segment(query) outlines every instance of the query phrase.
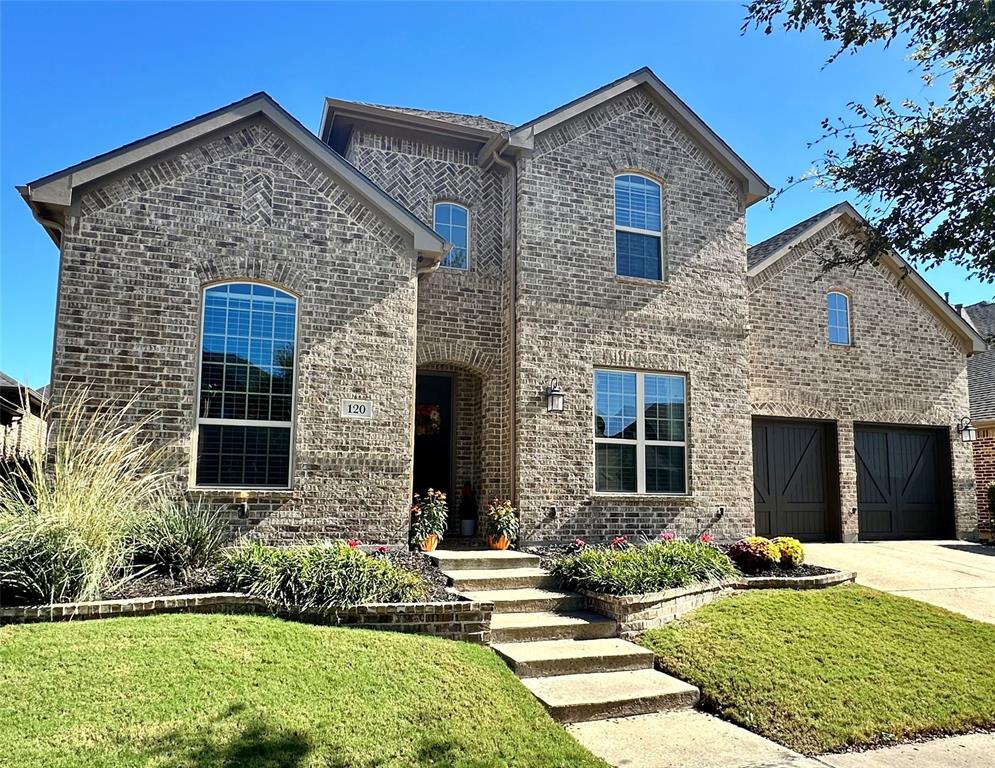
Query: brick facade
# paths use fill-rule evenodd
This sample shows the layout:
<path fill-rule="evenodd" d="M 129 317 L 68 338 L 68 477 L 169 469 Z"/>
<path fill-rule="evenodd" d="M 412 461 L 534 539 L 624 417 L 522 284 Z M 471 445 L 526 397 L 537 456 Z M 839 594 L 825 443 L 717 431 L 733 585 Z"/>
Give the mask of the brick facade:
<path fill-rule="evenodd" d="M 987 423 L 978 426 L 978 436 L 973 446 L 973 454 L 975 470 L 977 493 L 978 523 L 979 538 L 986 542 L 995 539 L 995 518 L 988 499 L 988 485 L 995 482 L 995 425 Z"/>
<path fill-rule="evenodd" d="M 956 534 L 964 538 L 977 535 L 974 470 L 970 446 L 961 442 L 953 427 L 969 409 L 965 343 L 936 318 L 893 271 L 883 265 L 821 273 L 820 258 L 841 238 L 850 237 L 839 220 L 817 233 L 750 280 L 750 320 L 749 355 L 751 408 L 754 415 L 834 421 L 837 431 L 842 539 L 855 541 L 858 536 L 856 457 L 854 451 L 854 424 L 865 423 L 924 425 L 946 428 L 950 440 Z M 851 346 L 828 345 L 826 292 L 839 291 L 850 296 Z"/>
<path fill-rule="evenodd" d="M 191 476 L 202 288 L 215 281 L 249 279 L 267 282 L 299 296 L 295 456 L 292 491 L 251 492 L 247 515 L 232 518 L 239 531 L 253 530 L 274 541 L 333 536 L 357 536 L 371 541 L 406 542 L 410 499 L 413 402 L 411 374 L 415 364 L 416 266 L 414 252 L 404 237 L 312 162 L 294 144 L 260 118 L 251 123 L 87 192 L 63 237 L 61 287 L 53 384 L 57 397 L 76 382 L 87 385 L 94 397 L 116 399 L 138 395 L 137 414 L 155 414 L 151 436 L 174 449 L 178 485 L 186 488 Z M 339 418 L 338 405 L 342 398 L 372 399 L 375 419 L 359 424 Z M 197 494 L 218 503 L 232 502 L 231 491 L 206 491 Z M 370 265 L 376 265 L 376 280 L 370 280 Z"/>
<path fill-rule="evenodd" d="M 620 534 L 655 536 L 667 529 L 694 535 L 723 510 L 725 515 L 713 531 L 721 539 L 733 539 L 752 531 L 752 465 L 747 378 L 744 207 L 734 182 L 641 91 L 632 91 L 537 138 L 534 155 L 522 163 L 519 240 L 520 284 L 518 311 L 518 495 L 526 538 L 536 540 L 562 540 L 582 536 L 596 540 Z M 688 495 L 668 498 L 594 493 L 593 386 L 596 366 L 685 374 L 688 378 L 690 482 Z M 616 277 L 614 259 L 614 175 L 623 170 L 638 170 L 662 181 L 666 281 L 653 282 Z M 564 413 L 547 414 L 541 387 L 554 375 L 568 394 Z"/>

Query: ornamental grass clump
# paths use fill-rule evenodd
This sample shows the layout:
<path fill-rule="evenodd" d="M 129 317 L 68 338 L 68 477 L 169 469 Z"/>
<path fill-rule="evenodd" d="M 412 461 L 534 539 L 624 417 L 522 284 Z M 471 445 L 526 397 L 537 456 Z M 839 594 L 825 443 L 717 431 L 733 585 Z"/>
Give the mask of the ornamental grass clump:
<path fill-rule="evenodd" d="M 227 536 L 227 527 L 218 509 L 199 501 L 190 502 L 185 500 L 163 500 L 149 516 L 139 521 L 131 535 L 133 563 L 173 577 L 185 580 L 197 572 L 208 568 L 218 561 Z"/>
<path fill-rule="evenodd" d="M 704 541 L 675 541 L 655 542 L 644 545 L 607 548 L 586 547 L 576 552 L 559 557 L 554 562 L 551 571 L 566 587 L 613 595 L 640 594 L 688 586 L 696 583 L 721 580 L 735 576 L 736 570 L 727 556 Z"/>
<path fill-rule="evenodd" d="M 130 576 L 132 530 L 167 494 L 170 483 L 165 451 L 142 438 L 154 415 L 135 413 L 135 398 L 120 406 L 90 398 L 86 390 L 79 390 L 64 399 L 54 415 L 51 434 L 34 448 L 25 464 L 0 480 L 0 602 L 45 603 L 95 599 Z"/>
<path fill-rule="evenodd" d="M 416 602 L 425 598 L 425 585 L 420 577 L 394 565 L 384 558 L 370 555 L 358 547 L 341 541 L 328 544 L 281 548 L 252 543 L 244 543 L 225 552 L 219 566 L 219 580 L 224 588 L 266 598 L 283 607 L 306 612 L 378 602 Z"/>
<path fill-rule="evenodd" d="M 781 558 L 781 549 L 769 539 L 759 536 L 750 536 L 738 541 L 730 547 L 727 553 L 729 557 L 743 573 L 750 574 L 768 570 L 779 565 Z"/>

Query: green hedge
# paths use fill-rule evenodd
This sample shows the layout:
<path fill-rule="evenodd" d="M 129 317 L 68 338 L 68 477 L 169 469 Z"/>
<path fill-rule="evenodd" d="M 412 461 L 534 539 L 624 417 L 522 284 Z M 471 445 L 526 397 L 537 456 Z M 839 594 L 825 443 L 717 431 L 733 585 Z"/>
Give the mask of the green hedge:
<path fill-rule="evenodd" d="M 646 593 L 687 586 L 701 582 L 734 577 L 736 570 L 729 558 L 709 544 L 703 542 L 671 541 L 612 549 L 588 548 L 556 559 L 551 570 L 565 586 L 576 589 L 581 588 L 599 593 L 617 595 Z"/>
<path fill-rule="evenodd" d="M 421 578 L 392 564 L 384 558 L 370 555 L 343 542 L 333 544 L 280 548 L 251 543 L 241 545 L 226 552 L 219 567 L 219 580 L 224 588 L 267 598 L 287 607 L 303 610 L 315 610 L 380 602 L 415 602 L 425 598 L 425 586 Z"/>

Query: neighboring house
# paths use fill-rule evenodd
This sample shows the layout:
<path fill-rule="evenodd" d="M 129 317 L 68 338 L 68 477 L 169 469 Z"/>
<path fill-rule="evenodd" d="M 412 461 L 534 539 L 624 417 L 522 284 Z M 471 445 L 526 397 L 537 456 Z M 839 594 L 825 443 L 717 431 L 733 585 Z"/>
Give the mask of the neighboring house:
<path fill-rule="evenodd" d="M 46 427 L 45 418 L 45 409 L 47 404 L 46 387 L 39 390 L 33 390 L 0 371 L 0 439 L 0 459 L 4 460 L 28 456 L 45 438 Z"/>
<path fill-rule="evenodd" d="M 815 397 L 812 366 L 832 368 L 848 391 L 844 354 L 822 338 L 770 338 L 767 359 L 759 341 L 773 324 L 828 313 L 824 289 L 778 295 L 776 276 L 805 266 L 775 248 L 747 274 L 745 209 L 771 192 L 769 186 L 650 71 L 644 68 L 519 127 L 479 117 L 327 99 L 317 138 L 263 93 L 32 183 L 20 191 L 62 251 L 53 387 L 56 394 L 82 381 L 99 397 L 140 393 L 140 411 L 157 413 L 155 436 L 173 448 L 183 468 L 178 479 L 193 496 L 216 502 L 238 501 L 235 525 L 277 541 L 347 535 L 370 541 L 405 541 L 411 495 L 435 487 L 450 492 L 455 528 L 460 496 L 510 496 L 520 506 L 525 540 L 711 531 L 730 540 L 755 529 L 754 488 L 754 415 L 840 422 L 825 434 L 820 468 L 824 478 L 821 528 L 777 510 L 777 530 L 824 538 L 855 537 L 860 530 L 848 509 L 861 482 L 846 447 L 854 419 L 930 427 L 936 463 L 928 528 L 958 533 L 972 536 L 977 525 L 969 453 L 950 444 L 955 422 L 967 407 L 966 355 L 983 345 L 969 325 L 943 307 L 917 276 L 891 281 L 885 268 L 834 282 L 841 292 L 865 289 L 892 311 L 854 300 L 853 359 L 943 358 L 943 372 L 880 385 L 877 408 Z M 893 535 L 926 534 L 905 524 L 901 508 Z M 886 407 L 910 396 L 933 407 Z M 833 464 L 832 438 L 841 444 L 839 471 Z M 547 390 L 565 390 L 562 411 Z"/>
<path fill-rule="evenodd" d="M 977 483 L 977 497 L 980 537 L 988 541 L 995 537 L 995 516 L 988 502 L 987 489 L 989 484 L 995 482 L 995 349 L 972 357 L 969 362 L 970 418 L 977 431 L 977 439 L 974 444 L 974 458 Z M 985 301 L 965 308 L 968 318 L 980 334 L 987 339 L 995 338 L 995 303 Z"/>

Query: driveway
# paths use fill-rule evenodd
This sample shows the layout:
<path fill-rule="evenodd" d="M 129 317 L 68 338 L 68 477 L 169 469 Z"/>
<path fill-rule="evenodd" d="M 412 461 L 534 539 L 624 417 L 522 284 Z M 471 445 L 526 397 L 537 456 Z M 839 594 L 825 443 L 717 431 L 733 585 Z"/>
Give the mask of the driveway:
<path fill-rule="evenodd" d="M 806 560 L 814 564 L 856 571 L 858 583 L 883 591 L 936 605 L 981 621 L 995 623 L 995 547 L 960 541 L 900 541 L 850 544 L 806 544 Z"/>

